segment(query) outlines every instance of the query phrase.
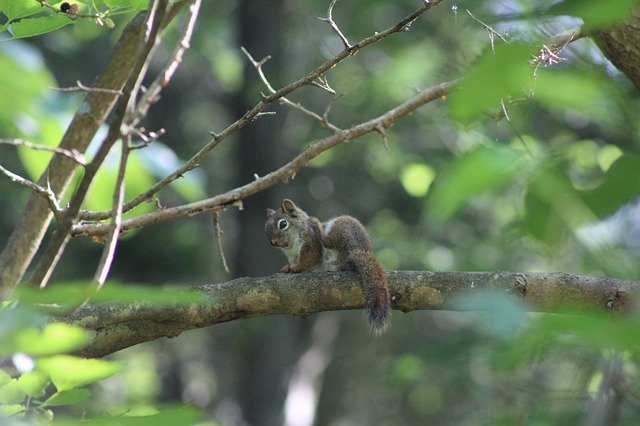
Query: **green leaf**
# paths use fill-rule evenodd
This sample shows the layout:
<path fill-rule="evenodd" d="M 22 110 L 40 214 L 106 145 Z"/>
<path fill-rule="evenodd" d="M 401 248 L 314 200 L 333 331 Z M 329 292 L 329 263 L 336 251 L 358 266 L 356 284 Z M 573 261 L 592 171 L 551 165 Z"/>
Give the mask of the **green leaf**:
<path fill-rule="evenodd" d="M 104 210 L 111 209 L 113 200 L 113 195 L 117 178 L 121 148 L 119 142 L 108 156 L 103 167 L 101 167 L 93 181 L 85 202 L 85 207 L 90 210 Z M 132 151 L 128 160 L 126 171 L 125 188 L 125 198 L 130 199 L 140 194 L 150 187 L 153 183 L 153 179 L 146 164 L 142 161 L 140 156 L 139 151 Z M 143 203 L 135 209 L 125 214 L 125 217 L 134 216 L 150 212 L 154 208 L 152 204 L 148 203 Z"/>
<path fill-rule="evenodd" d="M 400 179 L 405 191 L 410 195 L 414 197 L 421 197 L 426 195 L 435 177 L 435 172 L 432 167 L 424 163 L 412 163 L 403 167 Z"/>
<path fill-rule="evenodd" d="M 146 0 L 103 0 L 104 4 L 111 9 L 125 8 L 129 7 L 133 8 L 133 11 L 137 11 L 146 10 L 148 6 L 149 2 Z"/>
<path fill-rule="evenodd" d="M 179 169 L 184 163 L 171 148 L 160 142 L 155 142 L 144 149 L 135 152 L 140 156 L 135 160 L 140 162 L 137 167 L 152 174 L 156 179 L 161 179 Z M 192 202 L 201 199 L 206 195 L 205 190 L 205 180 L 204 175 L 201 170 L 196 169 L 188 172 L 182 177 L 171 183 L 170 187 L 174 190 L 187 201 Z M 146 188 L 141 188 L 141 192 Z"/>
<path fill-rule="evenodd" d="M 87 389 L 82 388 L 78 389 L 71 389 L 57 392 L 52 395 L 47 400 L 43 402 L 42 406 L 45 407 L 72 405 L 82 401 L 86 399 L 91 395 L 91 391 Z"/>
<path fill-rule="evenodd" d="M 6 15 L 9 20 L 12 20 L 29 14 L 38 11 L 42 9 L 42 7 L 34 2 L 33 0 L 0 0 L 0 12 Z"/>
<path fill-rule="evenodd" d="M 549 11 L 551 15 L 569 15 L 579 17 L 591 28 L 596 28 L 612 26 L 627 20 L 631 18 L 632 12 L 638 5 L 638 0 L 618 0 L 612 1 L 590 0 L 565 0 L 551 7 Z"/>
<path fill-rule="evenodd" d="M 10 31 L 15 39 L 22 38 L 31 37 L 47 33 L 71 24 L 76 23 L 64 14 L 53 14 L 53 15 L 31 18 L 25 18 L 19 21 L 12 23 L 10 27 Z"/>
<path fill-rule="evenodd" d="M 92 426 L 111 426 L 115 424 L 119 426 L 158 426 L 189 425 L 198 424 L 202 418 L 202 413 L 197 407 L 186 405 L 176 408 L 168 408 L 162 409 L 151 415 L 135 415 L 135 413 L 116 416 L 110 416 L 106 415 L 95 418 L 87 419 Z M 62 422 L 56 421 L 56 424 L 66 425 L 77 424 L 77 422 Z"/>
<path fill-rule="evenodd" d="M 12 378 L 11 377 L 10 375 L 3 370 L 0 369 L 0 386 L 4 385 L 10 382 Z"/>
<path fill-rule="evenodd" d="M 19 404 L 23 401 L 25 397 L 25 393 L 19 388 L 17 379 L 10 379 L 12 380 L 0 387 L 0 404 Z"/>
<path fill-rule="evenodd" d="M 162 290 L 154 287 L 135 285 L 124 285 L 114 282 L 109 282 L 99 291 L 95 292 L 95 286 L 90 283 L 55 283 L 43 290 L 31 288 L 26 286 L 16 289 L 15 296 L 24 303 L 36 305 L 45 304 L 67 304 L 62 306 L 74 307 L 86 300 L 96 303 L 102 302 L 147 303 L 158 305 L 166 305 L 170 306 L 183 304 L 202 303 L 204 299 L 203 294 L 187 289 Z"/>
<path fill-rule="evenodd" d="M 602 218 L 607 216 L 613 213 L 623 205 L 632 201 L 637 198 L 640 193 L 640 155 L 632 154 L 625 154 L 614 162 L 604 175 L 602 184 L 590 191 L 586 191 L 581 195 L 582 199 L 585 203 L 597 217 Z"/>
<path fill-rule="evenodd" d="M 80 348 L 86 343 L 89 337 L 87 332 L 81 328 L 76 326 L 62 323 L 50 323 L 45 326 L 43 330 L 39 330 L 31 328 L 18 331 L 11 336 L 3 347 L 1 353 L 8 354 L 15 352 L 24 352 L 31 355 L 46 355 L 69 352 Z"/>
<path fill-rule="evenodd" d="M 121 371 L 122 367 L 119 363 L 95 359 L 85 359 L 67 355 L 59 355 L 37 361 L 37 368 L 47 373 L 56 387 L 58 391 L 62 391 L 77 388 L 109 377 Z"/>
<path fill-rule="evenodd" d="M 26 407 L 24 405 L 20 404 L 4 404 L 0 405 L 0 419 L 2 418 L 1 416 L 9 417 L 14 416 L 25 411 L 26 411 Z"/>
<path fill-rule="evenodd" d="M 34 371 L 23 373 L 17 380 L 19 389 L 27 395 L 34 397 L 38 397 L 42 395 L 49 381 L 49 377 L 45 374 L 39 371 L 35 370 Z"/>
<path fill-rule="evenodd" d="M 581 195 L 573 186 L 567 175 L 567 162 L 556 162 L 552 164 L 547 164 L 537 170 L 534 176 L 529 183 L 525 195 L 525 211 L 523 227 L 533 237 L 548 244 L 554 244 L 560 241 L 568 232 L 596 219 L 594 215 L 581 199 Z"/>
<path fill-rule="evenodd" d="M 513 96 L 521 96 L 523 92 L 531 83 L 533 70 L 528 62 L 536 49 L 533 45 L 518 43 L 496 46 L 495 51 L 486 51 L 471 69 L 460 85 L 449 97 L 449 106 L 454 119 L 466 123 L 474 120 L 482 113 L 500 108 L 501 101 Z"/>
<path fill-rule="evenodd" d="M 520 172 L 527 163 L 525 153 L 507 148 L 501 147 L 490 147 L 480 146 L 464 154 L 455 161 L 449 170 L 442 174 L 440 179 L 436 180 L 430 204 L 435 217 L 440 220 L 445 220 L 453 214 L 472 197 L 489 190 L 494 190 L 508 185 L 516 173 Z"/>
<path fill-rule="evenodd" d="M 610 99 L 611 90 L 606 87 L 606 83 L 593 74 L 566 70 L 545 70 L 538 71 L 538 76 L 532 83 L 532 88 L 536 99 L 550 108 L 569 108 L 592 115 L 601 115 L 615 108 Z"/>

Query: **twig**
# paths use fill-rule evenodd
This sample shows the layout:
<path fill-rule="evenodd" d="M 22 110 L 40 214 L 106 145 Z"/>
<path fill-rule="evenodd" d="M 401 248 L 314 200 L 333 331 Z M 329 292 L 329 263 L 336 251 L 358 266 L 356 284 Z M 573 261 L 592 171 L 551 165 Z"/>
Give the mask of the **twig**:
<path fill-rule="evenodd" d="M 104 284 L 111 268 L 115 253 L 122 223 L 122 208 L 124 203 L 125 191 L 125 181 L 126 169 L 130 151 L 130 134 L 126 139 L 121 141 L 121 156 L 118 173 L 113 196 L 112 220 L 109 226 L 109 230 L 106 239 L 106 243 L 94 277 L 98 289 Z"/>
<path fill-rule="evenodd" d="M 217 242 L 219 252 L 225 272 L 230 273 L 230 271 L 227 263 L 222 244 L 222 236 L 223 232 L 220 225 L 219 211 L 214 211 L 212 215 L 213 220 L 213 224 Z"/>
<path fill-rule="evenodd" d="M 85 166 L 87 163 L 84 155 L 76 150 L 69 150 L 57 147 L 50 147 L 42 145 L 32 143 L 21 139 L 0 139 L 0 144 L 4 144 L 16 146 L 23 146 L 30 149 L 51 152 L 59 154 L 64 156 L 74 161 L 80 165 Z"/>
<path fill-rule="evenodd" d="M 323 63 L 303 77 L 265 97 L 241 117 L 221 131 L 215 134 L 212 139 L 178 169 L 153 185 L 146 191 L 125 204 L 124 212 L 129 211 L 144 202 L 150 199 L 172 182 L 199 165 L 202 159 L 225 139 L 252 121 L 255 116 L 270 104 L 304 86 L 313 85 L 316 80 L 352 54 L 393 34 L 402 32 L 407 24 L 414 21 L 424 13 L 443 2 L 445 0 L 433 0 L 408 15 L 393 26 L 369 36 L 352 46 L 351 50 L 343 50 L 333 58 Z M 110 211 L 102 211 L 100 212 L 81 212 L 80 218 L 90 221 L 104 220 L 110 218 Z"/>
<path fill-rule="evenodd" d="M 326 77 L 317 77 L 317 81 L 312 81 L 310 84 L 314 86 L 322 89 L 334 95 L 336 95 L 336 93 L 334 89 L 330 87 L 330 86 Z"/>
<path fill-rule="evenodd" d="M 143 227 L 149 224 L 185 216 L 190 216 L 205 212 L 215 212 L 248 196 L 282 181 L 289 179 L 316 157 L 322 153 L 340 144 L 359 137 L 376 130 L 380 127 L 390 128 L 396 120 L 411 113 L 421 106 L 438 99 L 447 93 L 456 85 L 457 80 L 440 84 L 427 89 L 393 109 L 378 117 L 352 127 L 310 144 L 304 151 L 280 168 L 245 185 L 214 197 L 183 205 L 164 209 L 123 221 L 122 226 L 122 231 Z M 74 226 L 73 235 L 104 235 L 107 231 L 109 225 L 103 224 L 81 224 Z"/>
<path fill-rule="evenodd" d="M 0 173 L 8 177 L 12 181 L 19 184 L 27 187 L 39 194 L 43 196 L 47 201 L 52 211 L 57 218 L 61 211 L 59 204 L 53 191 L 49 187 L 45 188 L 8 170 L 0 165 Z"/>
<path fill-rule="evenodd" d="M 51 87 L 51 90 L 63 92 L 80 91 L 87 92 L 91 92 L 113 94 L 119 96 L 123 95 L 122 91 L 105 88 L 101 88 L 89 87 L 82 84 L 80 80 L 76 80 L 77 87 L 71 87 L 61 88 Z"/>
<path fill-rule="evenodd" d="M 324 21 L 329 23 L 329 24 L 333 30 L 338 36 L 342 42 L 346 50 L 350 50 L 353 46 L 349 43 L 347 39 L 344 35 L 340 30 L 337 25 L 333 19 L 332 14 L 333 8 L 337 2 L 337 0 L 331 0 L 328 8 L 326 17 L 317 17 L 317 19 Z"/>
<path fill-rule="evenodd" d="M 131 122 L 133 126 L 137 125 L 146 115 L 150 107 L 159 100 L 162 89 L 166 87 L 182 62 L 184 53 L 190 46 L 192 36 L 199 13 L 201 4 L 201 0 L 195 0 L 193 4 L 189 6 L 185 23 L 183 26 L 180 41 L 170 57 L 164 69 L 149 86 L 138 102 Z"/>
<path fill-rule="evenodd" d="M 278 101 L 281 103 L 292 107 L 302 112 L 313 119 L 319 122 L 321 126 L 322 126 L 335 133 L 341 130 L 333 124 L 329 123 L 326 116 L 321 116 L 303 106 L 299 103 L 293 102 L 284 96 Z M 272 94 L 276 92 L 264 74 L 262 66 L 270 57 L 269 55 L 257 62 L 248 51 L 242 46 L 241 50 L 249 60 L 257 71 L 260 78 L 267 88 Z"/>
<path fill-rule="evenodd" d="M 501 40 L 508 44 L 509 44 L 509 41 L 497 31 L 493 28 L 474 16 L 467 8 L 466 11 L 471 18 L 482 25 L 486 30 L 489 34 L 492 52 L 494 49 L 494 36 L 498 36 Z"/>
<path fill-rule="evenodd" d="M 166 11 L 168 0 L 155 0 L 146 17 L 148 31 L 140 41 L 139 49 L 133 70 L 123 90 L 124 95 L 120 98 L 114 113 L 114 119 L 110 125 L 108 133 L 91 162 L 85 168 L 85 173 L 68 206 L 59 220 L 58 227 L 52 236 L 31 278 L 31 282 L 41 287 L 46 286 L 71 236 L 71 231 L 90 186 L 107 155 L 117 140 L 122 136 L 121 129 L 130 109 L 130 104 L 134 94 L 139 87 L 160 29 L 162 25 L 162 19 Z"/>

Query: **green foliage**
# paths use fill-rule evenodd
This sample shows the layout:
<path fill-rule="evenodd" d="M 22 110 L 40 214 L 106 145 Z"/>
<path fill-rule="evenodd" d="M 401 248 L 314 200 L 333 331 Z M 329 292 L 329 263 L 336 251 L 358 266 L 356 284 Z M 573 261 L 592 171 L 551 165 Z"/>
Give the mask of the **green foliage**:
<path fill-rule="evenodd" d="M 58 355 L 39 360 L 37 364 L 38 369 L 48 374 L 53 383 L 59 391 L 64 391 L 77 388 L 109 377 L 121 371 L 122 367 L 118 364 L 113 362 L 94 359 L 83 359 L 66 355 Z"/>
<path fill-rule="evenodd" d="M 50 355 L 60 353 L 66 353 L 80 348 L 88 341 L 89 337 L 87 333 L 80 327 L 62 323 L 49 323 L 41 330 L 29 328 L 23 328 L 19 329 L 11 336 L 4 341 L 0 351 L 0 355 L 6 356 L 16 352 L 21 352 L 35 356 Z"/>
<path fill-rule="evenodd" d="M 529 161 L 525 151 L 503 147 L 488 145 L 474 148 L 458 157 L 440 177 L 435 186 L 431 199 L 431 208 L 435 217 L 444 221 L 461 208 L 471 197 L 476 196 L 486 191 L 496 190 L 504 187 L 513 182 L 515 176 L 522 173 Z"/>
<path fill-rule="evenodd" d="M 523 96 L 526 88 L 531 84 L 533 71 L 529 62 L 536 49 L 535 45 L 519 43 L 499 44 L 494 49 L 486 51 L 466 75 L 459 88 L 450 95 L 449 106 L 453 118 L 463 123 L 467 123 L 477 119 L 479 115 L 497 111 L 502 102 L 513 96 L 519 97 Z M 497 115 L 495 112 L 490 115 Z"/>
<path fill-rule="evenodd" d="M 78 13 L 73 15 L 65 13 L 59 7 L 64 2 L 43 5 L 33 0 L 0 0 L 0 13 L 4 14 L 7 20 L 0 28 L 0 32 L 8 31 L 11 36 L 8 40 L 32 37 L 52 32 L 76 23 L 82 19 L 90 20 L 101 26 L 114 27 L 113 17 L 121 14 L 130 13 L 146 9 L 148 2 L 144 0 L 104 1 L 71 1 L 66 3 L 78 5 Z"/>
<path fill-rule="evenodd" d="M 146 303 L 163 306 L 169 306 L 199 303 L 203 302 L 203 295 L 189 290 L 179 291 L 160 291 L 156 288 L 148 286 L 125 285 L 114 282 L 110 282 L 98 291 L 93 283 L 80 282 L 76 283 L 54 283 L 43 290 L 30 288 L 26 286 L 16 288 L 15 297 L 25 304 L 42 309 L 47 309 L 48 304 L 54 312 L 61 312 L 74 309 L 86 302 L 99 303 L 109 302 L 114 303 Z M 80 338 L 79 334 L 75 336 L 76 340 Z"/>
<path fill-rule="evenodd" d="M 638 0 L 619 0 L 611 2 L 604 2 L 597 0 L 562 0 L 549 9 L 551 15 L 571 15 L 581 18 L 590 28 L 599 28 L 613 26 L 630 18 L 632 12 L 639 4 Z"/>

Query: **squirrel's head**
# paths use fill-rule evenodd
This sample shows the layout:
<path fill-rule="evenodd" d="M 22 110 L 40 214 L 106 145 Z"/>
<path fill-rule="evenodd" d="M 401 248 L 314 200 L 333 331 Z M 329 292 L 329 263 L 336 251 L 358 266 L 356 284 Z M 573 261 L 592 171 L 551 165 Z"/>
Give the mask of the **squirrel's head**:
<path fill-rule="evenodd" d="M 296 206 L 294 202 L 286 198 L 282 203 L 280 210 L 267 209 L 267 221 L 265 225 L 265 233 L 271 245 L 280 248 L 288 248 L 292 246 L 294 236 L 299 234 L 299 224 L 306 214 Z"/>

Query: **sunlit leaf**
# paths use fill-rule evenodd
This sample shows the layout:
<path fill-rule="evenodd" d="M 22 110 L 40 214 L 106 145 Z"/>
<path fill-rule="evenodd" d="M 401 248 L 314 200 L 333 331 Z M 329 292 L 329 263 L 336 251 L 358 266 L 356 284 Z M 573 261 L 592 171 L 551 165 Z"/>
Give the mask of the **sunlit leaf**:
<path fill-rule="evenodd" d="M 16 289 L 15 296 L 23 302 L 33 304 L 60 304 L 64 306 L 76 306 L 85 301 L 90 301 L 94 303 L 105 302 L 136 302 L 140 303 L 144 302 L 156 305 L 175 305 L 197 303 L 203 302 L 204 295 L 188 289 L 181 290 L 177 289 L 163 290 L 154 287 L 135 285 L 125 285 L 114 282 L 109 282 L 96 292 L 93 283 L 54 283 L 43 290 L 30 288 L 26 286 Z"/>
<path fill-rule="evenodd" d="M 62 323 L 51 323 L 46 325 L 42 331 L 30 328 L 21 330 L 15 333 L 2 347 L 2 353 L 7 354 L 14 352 L 23 352 L 32 355 L 45 355 L 69 352 L 79 348 L 88 340 L 88 335 L 86 331 L 79 327 Z"/>
<path fill-rule="evenodd" d="M 122 426 L 161 426 L 190 425 L 197 424 L 202 418 L 202 413 L 197 407 L 187 405 L 176 408 L 167 408 L 159 409 L 155 414 L 147 415 L 124 414 L 117 416 L 110 416 L 106 415 L 87 419 L 92 426 L 111 426 L 115 424 Z M 56 425 L 77 424 L 73 421 L 68 422 L 56 420 Z"/>
<path fill-rule="evenodd" d="M 63 14 L 56 13 L 51 15 L 32 18 L 25 18 L 19 21 L 12 23 L 10 27 L 10 31 L 15 39 L 20 38 L 31 37 L 53 31 L 68 25 L 73 24 L 76 22 Z"/>
<path fill-rule="evenodd" d="M 67 390 L 59 391 L 55 393 L 45 401 L 43 402 L 42 406 L 45 407 L 61 406 L 68 405 L 72 405 L 82 401 L 91 396 L 90 390 L 82 388 L 77 389 L 71 389 Z"/>
<path fill-rule="evenodd" d="M 26 411 L 26 407 L 24 405 L 20 404 L 0 404 L 0 416 L 2 416 L 11 417 L 23 412 Z"/>
<path fill-rule="evenodd" d="M 435 183 L 430 204 L 432 210 L 437 219 L 443 220 L 451 216 L 472 197 L 489 190 L 494 190 L 505 186 L 511 183 L 513 177 L 517 172 L 521 172 L 527 161 L 524 153 L 503 147 L 486 147 L 482 146 L 465 153 L 454 161 L 450 169 L 445 171 Z"/>
<path fill-rule="evenodd" d="M 536 100 L 551 108 L 568 108 L 591 115 L 602 115 L 613 108 L 613 104 L 610 99 L 611 89 L 607 87 L 604 81 L 591 74 L 563 69 L 558 71 L 548 70 L 538 71 L 538 77 L 533 81 L 531 86 Z"/>
<path fill-rule="evenodd" d="M 477 118 L 482 113 L 500 108 L 501 102 L 512 96 L 522 96 L 523 92 L 531 83 L 533 71 L 529 63 L 530 58 L 535 50 L 534 46 L 521 43 L 515 43 L 507 45 L 497 45 L 494 51 L 486 51 L 472 68 L 460 84 L 460 88 L 451 93 L 448 104 L 454 119 L 464 122 L 468 122 Z"/>
<path fill-rule="evenodd" d="M 123 366 L 115 362 L 93 359 L 86 359 L 65 355 L 59 355 L 48 358 L 37 360 L 37 368 L 47 373 L 58 391 L 62 391 L 77 388 L 109 377 L 121 371 Z"/>
<path fill-rule="evenodd" d="M 638 0 L 617 0 L 609 2 L 598 0 L 564 0 L 553 6 L 549 11 L 551 15 L 569 15 L 579 17 L 591 28 L 612 26 L 631 18 L 632 12 L 638 5 Z"/>
<path fill-rule="evenodd" d="M 432 183 L 435 178 L 435 171 L 428 164 L 420 163 L 413 163 L 407 165 L 402 168 L 400 179 L 405 191 L 410 195 L 416 197 L 421 197 L 427 194 Z"/>
<path fill-rule="evenodd" d="M 171 148 L 159 142 L 154 143 L 138 151 L 138 159 L 140 167 L 149 172 L 157 179 L 161 179 L 169 175 L 182 166 L 184 163 L 175 153 Z M 190 171 L 170 184 L 170 187 L 183 197 L 187 201 L 192 202 L 200 199 L 205 196 L 205 181 L 204 176 L 201 170 L 196 169 Z M 141 188 L 138 192 L 142 192 L 145 188 Z"/>
<path fill-rule="evenodd" d="M 36 370 L 24 373 L 19 377 L 17 381 L 19 389 L 27 395 L 34 397 L 37 397 L 42 395 L 46 386 L 49 381 L 49 377 L 45 374 Z"/>
<path fill-rule="evenodd" d="M 90 210 L 96 210 L 98 211 L 111 209 L 113 202 L 113 196 L 117 179 L 120 155 L 121 151 L 118 143 L 110 153 L 101 168 L 92 182 L 91 187 L 85 201 L 85 207 Z M 127 199 L 131 199 L 147 189 L 153 184 L 153 179 L 148 170 L 147 166 L 141 159 L 139 155 L 139 151 L 131 151 L 126 168 L 125 187 L 125 194 Z M 153 205 L 147 203 L 143 203 L 135 209 L 135 215 L 146 213 L 153 209 Z M 134 214 L 133 211 L 128 214 Z M 125 213 L 125 217 L 129 216 Z"/>
<path fill-rule="evenodd" d="M 32 12 L 41 10 L 42 7 L 38 5 L 32 0 L 0 0 L 0 12 L 6 15 L 9 20 L 12 20 L 29 14 Z"/>
<path fill-rule="evenodd" d="M 1 386 L 10 382 L 11 380 L 11 376 L 4 371 L 0 369 L 0 386 Z"/>
<path fill-rule="evenodd" d="M 12 379 L 7 383 L 6 383 L 0 387 L 0 404 L 18 404 L 22 402 L 25 398 L 25 394 L 18 385 L 17 379 Z"/>

